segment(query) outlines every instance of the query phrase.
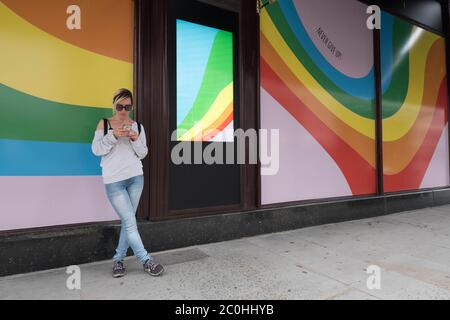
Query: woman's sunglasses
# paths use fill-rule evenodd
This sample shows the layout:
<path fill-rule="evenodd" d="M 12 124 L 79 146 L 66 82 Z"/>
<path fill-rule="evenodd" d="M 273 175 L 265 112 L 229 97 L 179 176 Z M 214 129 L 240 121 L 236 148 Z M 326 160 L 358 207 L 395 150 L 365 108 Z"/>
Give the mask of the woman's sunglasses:
<path fill-rule="evenodd" d="M 124 110 L 124 109 L 128 112 L 132 111 L 133 107 L 132 105 L 125 105 L 117 104 L 116 106 L 116 110 L 120 112 Z"/>

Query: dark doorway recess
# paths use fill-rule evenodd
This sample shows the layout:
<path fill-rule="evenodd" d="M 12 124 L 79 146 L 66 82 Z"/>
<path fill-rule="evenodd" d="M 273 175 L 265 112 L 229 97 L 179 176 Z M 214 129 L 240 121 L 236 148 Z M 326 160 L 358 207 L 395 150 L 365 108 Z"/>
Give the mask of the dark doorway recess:
<path fill-rule="evenodd" d="M 259 182 L 258 165 L 187 165 L 175 166 L 171 160 L 171 150 L 178 142 L 171 142 L 172 132 L 177 128 L 176 113 L 176 18 L 226 31 L 233 32 L 234 88 L 234 129 L 258 129 L 259 107 L 259 19 L 254 3 L 250 1 L 241 1 L 239 10 L 228 10 L 192 0 L 156 0 L 148 1 L 136 0 L 135 75 L 135 89 L 138 107 L 137 119 L 144 124 L 148 131 L 150 153 L 144 164 L 146 183 L 138 214 L 139 218 L 153 221 L 230 212 L 249 211 L 257 208 L 259 196 Z M 204 143 L 203 148 L 207 147 L 211 143 Z"/>
<path fill-rule="evenodd" d="M 198 56 L 182 57 L 177 62 L 178 49 L 177 42 L 183 41 L 194 51 L 202 51 L 203 47 L 200 48 L 203 36 L 201 32 L 212 32 L 209 30 L 220 30 L 233 38 L 226 37 L 227 43 L 232 42 L 232 51 L 220 54 L 224 60 L 233 59 L 232 68 L 223 71 L 233 73 L 234 129 L 240 128 L 239 115 L 240 106 L 239 101 L 239 28 L 238 14 L 230 11 L 196 1 L 190 0 L 169 0 L 168 32 L 169 100 L 170 136 L 177 128 L 177 111 L 180 107 L 177 102 L 177 91 L 184 88 L 178 88 L 177 81 L 177 74 L 184 64 L 192 64 Z M 177 146 L 191 150 L 190 164 L 177 165 L 169 161 L 169 210 L 174 213 L 182 213 L 186 210 L 224 207 L 239 208 L 241 203 L 241 196 L 240 192 L 241 178 L 240 166 L 236 164 L 204 164 L 204 159 L 199 159 L 202 164 L 194 164 L 194 152 L 204 151 L 208 146 L 224 150 L 233 149 L 235 155 L 237 143 L 233 142 L 186 142 L 170 141 L 170 150 Z M 177 39 L 177 22 L 183 25 L 196 26 L 198 35 L 196 39 L 190 43 L 184 39 Z M 193 70 L 192 79 L 195 73 L 201 74 L 201 70 Z M 199 52 L 203 56 L 205 52 Z M 216 81 L 213 77 L 210 81 Z"/>

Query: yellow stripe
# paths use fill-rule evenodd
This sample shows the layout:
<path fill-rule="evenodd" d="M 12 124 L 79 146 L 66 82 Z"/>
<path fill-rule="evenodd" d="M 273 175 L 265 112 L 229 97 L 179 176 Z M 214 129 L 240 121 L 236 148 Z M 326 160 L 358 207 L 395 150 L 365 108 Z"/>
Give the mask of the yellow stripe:
<path fill-rule="evenodd" d="M 399 140 L 403 137 L 410 131 L 417 119 L 421 110 L 423 101 L 425 86 L 425 80 L 426 66 L 428 59 L 428 55 L 433 45 L 440 37 L 426 31 L 422 31 L 424 32 L 410 51 L 410 66 L 409 85 L 407 95 L 404 103 L 398 112 L 392 116 L 383 120 L 383 141 L 388 142 Z M 414 27 L 412 33 L 417 32 L 420 28 Z M 441 82 L 445 75 L 439 75 L 442 77 Z"/>
<path fill-rule="evenodd" d="M 110 108 L 112 103 L 112 96 L 119 87 L 131 88 L 133 83 L 133 65 L 128 63 L 94 53 L 67 43 L 44 32 L 18 16 L 0 1 L 0 41 L 2 49 L 0 53 L 0 80 L 2 84 L 33 96 L 56 102 L 89 107 L 99 107 Z M 118 41 L 118 45 L 132 45 L 130 44 L 121 44 Z M 61 28 L 66 27 L 62 23 Z"/>
<path fill-rule="evenodd" d="M 331 112 L 337 117 L 368 138 L 375 139 L 374 124 L 373 120 L 362 117 L 348 109 L 340 103 L 316 81 L 301 62 L 297 58 L 282 37 L 276 28 L 267 12 L 263 10 L 261 21 L 261 30 L 266 37 L 274 44 L 274 48 L 282 59 L 300 82 Z M 426 55 L 432 45 L 434 40 L 424 37 L 426 39 L 421 39 L 412 51 L 410 62 L 411 73 L 410 76 L 411 81 L 409 91 L 403 108 L 412 104 L 421 104 L 423 94 L 423 90 L 416 89 L 424 86 L 425 62 L 422 58 L 424 54 Z M 402 137 L 409 131 L 417 117 L 418 113 L 412 119 L 410 116 L 408 123 L 403 123 L 399 128 L 397 124 L 396 130 L 389 130 L 385 131 L 385 137 L 388 141 L 395 140 Z M 308 106 L 312 112 L 316 112 L 314 106 Z M 395 117 L 388 120 L 399 122 Z"/>
<path fill-rule="evenodd" d="M 201 120 L 197 123 L 187 132 L 181 137 L 180 141 L 192 141 L 198 136 L 204 133 L 204 131 L 211 126 L 214 122 L 226 109 L 233 100 L 234 86 L 232 82 L 219 93 L 212 106 Z"/>

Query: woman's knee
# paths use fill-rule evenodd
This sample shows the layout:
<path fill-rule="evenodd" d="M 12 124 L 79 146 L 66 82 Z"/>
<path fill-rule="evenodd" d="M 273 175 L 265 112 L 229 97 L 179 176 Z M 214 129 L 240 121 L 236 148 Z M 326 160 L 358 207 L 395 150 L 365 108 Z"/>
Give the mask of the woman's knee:
<path fill-rule="evenodd" d="M 135 217 L 131 214 L 129 214 L 129 216 L 123 219 L 122 220 L 122 226 L 129 234 L 129 232 L 137 230 L 137 221 Z"/>

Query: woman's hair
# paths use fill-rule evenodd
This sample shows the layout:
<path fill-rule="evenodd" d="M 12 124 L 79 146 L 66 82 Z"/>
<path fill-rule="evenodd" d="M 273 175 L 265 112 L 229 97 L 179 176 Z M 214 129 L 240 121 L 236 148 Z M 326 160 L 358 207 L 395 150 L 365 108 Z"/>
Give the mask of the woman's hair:
<path fill-rule="evenodd" d="M 113 100 L 113 111 L 115 114 L 116 110 L 116 104 L 122 100 L 126 99 L 130 99 L 131 100 L 131 104 L 134 104 L 133 100 L 133 94 L 127 89 L 121 88 L 123 89 L 119 89 L 115 94 Z"/>

